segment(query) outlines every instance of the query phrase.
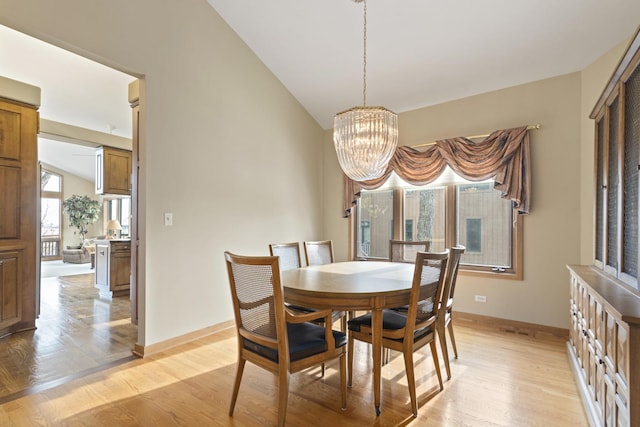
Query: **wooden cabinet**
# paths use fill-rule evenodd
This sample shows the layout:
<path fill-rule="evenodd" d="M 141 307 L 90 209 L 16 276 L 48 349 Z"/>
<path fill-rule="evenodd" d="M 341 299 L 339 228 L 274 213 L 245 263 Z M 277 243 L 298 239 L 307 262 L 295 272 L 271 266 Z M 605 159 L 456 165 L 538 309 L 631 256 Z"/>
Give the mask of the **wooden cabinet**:
<path fill-rule="evenodd" d="M 35 328 L 35 322 L 38 312 L 37 264 L 39 243 L 37 239 L 39 231 L 38 204 L 39 177 L 37 159 L 37 140 L 38 118 L 37 107 L 25 104 L 26 100 L 16 101 L 0 97 L 0 337 L 17 332 Z M 15 82 L 2 81 L 1 83 L 18 88 L 14 93 L 31 92 L 32 87 Z"/>
<path fill-rule="evenodd" d="M 640 298 L 635 291 L 620 281 L 605 274 L 592 266 L 569 266 L 570 276 L 570 314 L 571 318 L 570 335 L 568 346 L 570 360 L 587 413 L 593 425 L 612 426 L 640 426 Z"/>
<path fill-rule="evenodd" d="M 100 290 L 100 296 L 107 298 L 129 295 L 130 291 L 131 259 L 131 240 L 96 240 L 95 286 Z"/>
<path fill-rule="evenodd" d="M 98 147 L 96 150 L 96 171 L 95 188 L 96 194 L 106 194 L 131 195 L 131 183 L 132 155 L 131 151 L 109 147 Z"/>
<path fill-rule="evenodd" d="M 590 116 L 595 122 L 595 233 L 594 265 L 614 277 L 638 289 L 638 272 L 640 265 L 640 233 L 639 214 L 640 190 L 639 185 L 640 171 L 640 31 L 634 38 L 600 97 Z"/>

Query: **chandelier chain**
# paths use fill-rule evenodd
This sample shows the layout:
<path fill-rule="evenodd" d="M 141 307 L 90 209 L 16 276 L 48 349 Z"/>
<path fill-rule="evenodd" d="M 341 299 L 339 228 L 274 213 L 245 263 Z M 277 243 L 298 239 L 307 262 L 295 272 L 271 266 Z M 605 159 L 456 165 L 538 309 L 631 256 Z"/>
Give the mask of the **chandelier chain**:
<path fill-rule="evenodd" d="M 363 52 L 363 106 L 366 106 L 366 76 L 367 54 L 367 4 L 366 0 L 364 0 L 364 32 L 363 41 L 364 47 Z"/>

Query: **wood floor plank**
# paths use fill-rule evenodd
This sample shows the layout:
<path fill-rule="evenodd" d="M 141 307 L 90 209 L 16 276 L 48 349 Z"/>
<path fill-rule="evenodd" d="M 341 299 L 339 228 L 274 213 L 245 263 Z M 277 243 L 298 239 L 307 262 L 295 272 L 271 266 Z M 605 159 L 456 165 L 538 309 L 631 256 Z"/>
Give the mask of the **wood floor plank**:
<path fill-rule="evenodd" d="M 382 414 L 376 418 L 373 403 L 370 347 L 356 342 L 353 387 L 348 390 L 347 411 L 340 410 L 338 364 L 328 364 L 325 376 L 321 378 L 319 368 L 291 375 L 287 425 L 295 426 L 321 425 L 338 426 L 362 425 L 477 426 L 567 426 L 588 425 L 569 367 L 564 340 L 553 337 L 531 337 L 456 325 L 456 336 L 460 357 L 451 361 L 452 379 L 445 382 L 444 390 L 439 393 L 429 350 L 417 352 L 415 360 L 419 405 L 418 417 L 412 417 L 401 354 L 393 353 L 391 362 L 382 368 Z M 51 389 L 0 405 L 0 425 L 15 426 L 29 425 L 50 426 L 66 425 L 107 426 L 253 426 L 276 425 L 277 384 L 273 375 L 252 365 L 247 365 L 233 418 L 227 415 L 235 371 L 236 338 L 234 330 L 226 330 L 147 358 L 134 360 Z"/>
<path fill-rule="evenodd" d="M 36 322 L 37 329 L 16 334 L 0 339 L 0 403 L 31 390 L 37 390 L 46 385 L 81 374 L 85 375 L 97 368 L 107 366 L 116 361 L 130 359 L 137 336 L 137 326 L 130 323 L 130 303 L 127 297 L 119 297 L 108 300 L 100 298 L 98 290 L 93 286 L 94 274 L 81 274 L 56 278 L 43 278 L 41 282 L 41 313 Z"/>

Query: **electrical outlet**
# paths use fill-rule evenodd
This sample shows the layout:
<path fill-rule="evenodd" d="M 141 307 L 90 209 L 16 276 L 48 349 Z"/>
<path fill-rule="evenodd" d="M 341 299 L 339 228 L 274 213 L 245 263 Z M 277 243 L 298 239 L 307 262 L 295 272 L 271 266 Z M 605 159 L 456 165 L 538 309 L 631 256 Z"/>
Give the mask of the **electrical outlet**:
<path fill-rule="evenodd" d="M 475 295 L 475 302 L 486 303 L 486 296 L 482 295 Z"/>
<path fill-rule="evenodd" d="M 164 213 L 164 225 L 167 226 L 172 226 L 173 224 L 172 213 Z"/>

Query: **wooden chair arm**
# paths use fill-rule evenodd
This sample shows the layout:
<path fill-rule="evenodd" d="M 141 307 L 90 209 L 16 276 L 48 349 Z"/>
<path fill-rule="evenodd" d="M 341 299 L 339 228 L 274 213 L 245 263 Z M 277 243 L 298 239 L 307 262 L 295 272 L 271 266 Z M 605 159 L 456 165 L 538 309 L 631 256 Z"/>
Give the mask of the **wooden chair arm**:
<path fill-rule="evenodd" d="M 329 309 L 319 310 L 311 312 L 303 313 L 296 311 L 294 311 L 287 307 L 285 307 L 285 317 L 287 323 L 301 323 L 308 322 L 322 318 L 324 318 L 326 323 L 328 317 L 330 325 L 331 321 L 332 311 Z"/>
<path fill-rule="evenodd" d="M 335 350 L 335 342 L 332 327 L 332 309 L 327 309 L 319 310 L 312 312 L 301 314 L 293 311 L 286 307 L 285 308 L 285 314 L 286 322 L 291 323 L 301 323 L 308 322 L 322 318 L 324 318 L 325 330 L 325 338 L 327 345 L 327 350 L 330 351 Z"/>

